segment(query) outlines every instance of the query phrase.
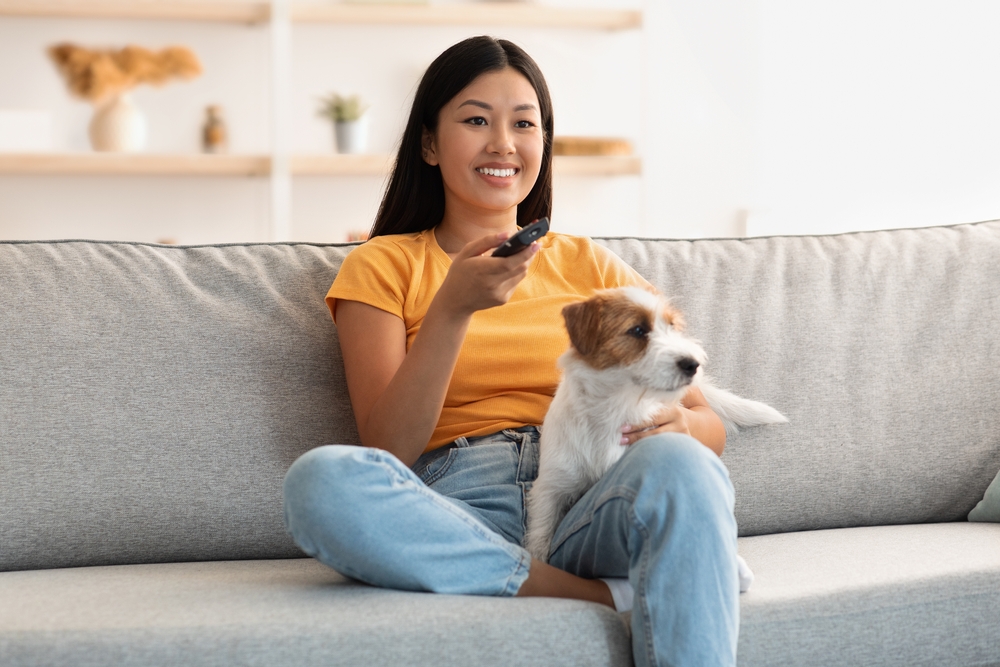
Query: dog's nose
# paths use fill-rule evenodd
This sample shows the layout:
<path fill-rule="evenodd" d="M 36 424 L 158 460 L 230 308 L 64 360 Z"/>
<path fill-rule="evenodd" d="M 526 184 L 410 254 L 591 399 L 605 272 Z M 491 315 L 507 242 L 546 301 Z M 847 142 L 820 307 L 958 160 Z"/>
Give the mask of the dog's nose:
<path fill-rule="evenodd" d="M 693 377 L 696 373 L 700 365 L 698 361 L 690 357 L 685 357 L 677 360 L 677 365 L 681 371 L 683 373 L 689 377 Z"/>

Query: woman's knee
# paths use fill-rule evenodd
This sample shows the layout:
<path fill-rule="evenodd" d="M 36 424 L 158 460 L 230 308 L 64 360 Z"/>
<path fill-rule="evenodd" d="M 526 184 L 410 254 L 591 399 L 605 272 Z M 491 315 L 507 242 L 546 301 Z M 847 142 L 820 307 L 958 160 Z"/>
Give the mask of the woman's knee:
<path fill-rule="evenodd" d="M 717 455 L 696 439 L 684 434 L 666 433 L 645 438 L 630 446 L 629 450 L 623 458 L 622 463 L 647 486 L 660 487 L 665 491 L 717 494 L 721 491 L 731 496 L 732 489 L 727 470 Z M 653 488 L 654 492 L 660 492 L 659 488 Z"/>
<path fill-rule="evenodd" d="M 363 501 L 364 487 L 370 483 L 373 474 L 385 477 L 384 471 L 377 470 L 381 452 L 358 446 L 330 445 L 313 449 L 300 456 L 287 471 L 283 485 L 284 508 L 287 527 L 291 530 L 297 525 L 308 524 L 321 519 L 329 520 L 332 513 L 342 515 Z"/>

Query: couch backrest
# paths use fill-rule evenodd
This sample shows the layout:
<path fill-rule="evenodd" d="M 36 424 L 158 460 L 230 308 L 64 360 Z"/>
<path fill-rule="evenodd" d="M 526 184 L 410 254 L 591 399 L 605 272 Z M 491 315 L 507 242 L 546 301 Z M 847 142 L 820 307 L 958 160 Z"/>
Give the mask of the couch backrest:
<path fill-rule="evenodd" d="M 736 240 L 655 241 L 611 240 L 606 244 L 645 275 L 685 313 L 691 333 L 703 341 L 709 357 L 706 370 L 721 386 L 776 407 L 792 421 L 787 425 L 749 429 L 729 440 L 724 457 L 736 489 L 738 522 L 743 535 L 821 528 L 961 520 L 972 509 L 1000 468 L 1000 221 L 971 225 L 810 237 L 782 237 Z"/>
<path fill-rule="evenodd" d="M 280 480 L 295 457 L 320 444 L 357 442 L 336 336 L 322 299 L 350 245 L 275 244 L 180 247 L 98 242 L 6 242 L 0 250 L 0 570 L 144 562 L 289 557 L 301 554 L 283 531 Z M 731 439 L 724 458 L 737 488 L 737 516 L 744 534 L 858 525 L 958 520 L 973 507 L 1000 466 L 1000 277 L 1000 223 L 817 237 L 682 241 L 602 240 L 674 299 L 709 352 L 709 370 L 720 385 L 779 408 L 793 423 L 749 430 Z"/>
<path fill-rule="evenodd" d="M 282 527 L 281 482 L 285 471 L 298 455 L 320 444 L 357 441 L 334 328 L 323 298 L 348 247 L 287 244 L 186 247 L 81 242 L 29 243 L 0 243 L 0 513 L 0 570 L 143 562 L 290 557 L 301 555 Z"/>

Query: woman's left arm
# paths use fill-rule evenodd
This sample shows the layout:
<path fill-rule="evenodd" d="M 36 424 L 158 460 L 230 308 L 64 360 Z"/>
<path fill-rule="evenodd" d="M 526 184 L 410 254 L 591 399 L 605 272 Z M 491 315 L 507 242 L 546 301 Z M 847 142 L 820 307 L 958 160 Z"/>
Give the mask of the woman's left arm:
<path fill-rule="evenodd" d="M 679 405 L 668 406 L 655 417 L 653 424 L 641 425 L 628 425 L 628 429 L 623 432 L 622 445 L 630 445 L 641 439 L 658 433 L 669 432 L 678 432 L 690 435 L 702 443 L 718 455 L 722 455 L 726 442 L 725 428 L 721 420 L 709 406 L 702 392 L 697 387 L 691 387 Z"/>

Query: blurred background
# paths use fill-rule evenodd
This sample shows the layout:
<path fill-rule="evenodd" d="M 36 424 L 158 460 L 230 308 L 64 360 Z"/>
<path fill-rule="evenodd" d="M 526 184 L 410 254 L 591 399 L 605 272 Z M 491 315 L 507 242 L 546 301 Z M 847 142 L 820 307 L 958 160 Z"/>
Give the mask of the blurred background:
<path fill-rule="evenodd" d="M 684 238 L 826 233 L 1000 219 L 1000 4 L 994 0 L 543 0 L 528 2 L 460 0 L 400 4 L 231 0 L 208 2 L 153 0 L 0 0 L 0 239 L 101 239 L 190 244 L 279 240 L 341 242 L 365 233 L 373 220 L 415 87 L 424 69 L 443 49 L 468 36 L 487 33 L 522 45 L 540 64 L 553 94 L 557 137 L 605 139 L 556 164 L 553 227 L 576 235 Z M 145 120 L 146 138 L 141 148 L 122 153 L 95 152 L 88 131 L 98 109 L 71 94 L 46 49 L 62 41 L 97 49 L 188 47 L 204 68 L 198 78 L 135 88 L 130 98 Z M 359 154 L 339 153 L 332 120 L 318 115 L 319 97 L 357 95 L 368 106 L 366 142 Z M 225 141 L 205 146 L 207 107 L 215 105 Z"/>

